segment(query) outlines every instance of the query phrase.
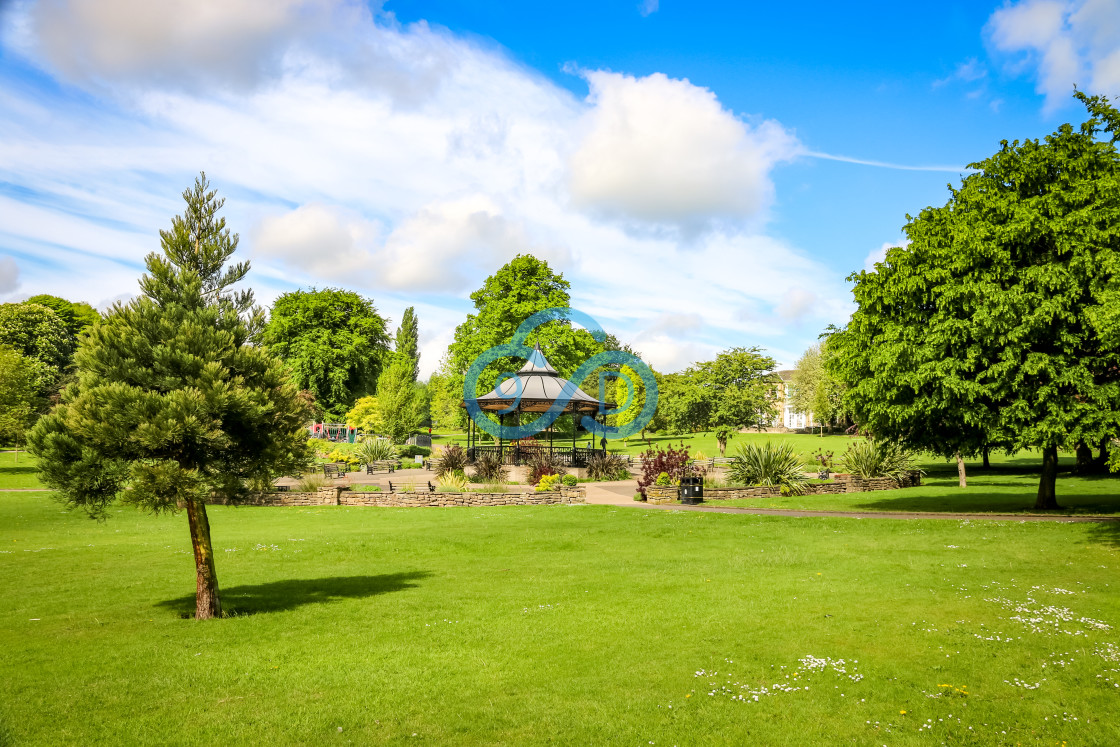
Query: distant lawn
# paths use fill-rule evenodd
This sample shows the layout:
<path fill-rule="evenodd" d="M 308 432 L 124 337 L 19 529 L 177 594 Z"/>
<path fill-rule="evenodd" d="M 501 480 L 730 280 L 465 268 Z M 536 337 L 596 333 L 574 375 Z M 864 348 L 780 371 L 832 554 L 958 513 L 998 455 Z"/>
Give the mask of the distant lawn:
<path fill-rule="evenodd" d="M 43 486 L 38 479 L 35 466 L 37 462 L 35 458 L 22 450 L 17 454 L 10 450 L 0 452 L 0 489 L 11 489 L 42 488 Z"/>

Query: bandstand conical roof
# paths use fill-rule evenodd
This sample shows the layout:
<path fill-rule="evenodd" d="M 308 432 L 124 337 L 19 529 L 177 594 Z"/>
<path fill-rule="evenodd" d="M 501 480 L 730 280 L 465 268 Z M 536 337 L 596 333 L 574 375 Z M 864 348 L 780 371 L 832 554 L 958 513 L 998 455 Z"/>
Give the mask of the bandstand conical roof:
<path fill-rule="evenodd" d="M 516 375 L 503 381 L 496 390 L 476 398 L 480 409 L 490 411 L 507 409 L 515 401 L 519 388 L 522 396 L 516 410 L 524 412 L 545 412 L 558 400 L 568 399 L 563 412 L 598 412 L 601 404 L 605 409 L 613 409 L 615 404 L 600 401 L 584 392 L 572 382 L 560 376 L 544 357 L 538 343 L 523 366 Z"/>

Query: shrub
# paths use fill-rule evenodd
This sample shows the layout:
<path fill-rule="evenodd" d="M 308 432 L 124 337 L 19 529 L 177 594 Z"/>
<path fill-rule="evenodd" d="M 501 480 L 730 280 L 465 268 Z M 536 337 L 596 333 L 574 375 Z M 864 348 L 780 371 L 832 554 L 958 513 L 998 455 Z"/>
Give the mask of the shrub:
<path fill-rule="evenodd" d="M 467 479 L 465 474 L 461 472 L 449 472 L 440 477 L 436 492 L 447 493 L 453 492 L 458 493 L 466 492 L 467 488 Z"/>
<path fill-rule="evenodd" d="M 659 448 L 649 448 L 642 455 L 643 462 L 642 475 L 638 480 L 638 487 L 641 494 L 645 496 L 646 488 L 654 484 L 658 477 L 663 472 L 667 474 L 671 482 L 677 482 L 688 473 L 689 452 L 687 447 L 682 446 L 679 450 L 670 447 L 666 450 Z"/>
<path fill-rule="evenodd" d="M 564 486 L 571 487 L 575 487 L 578 483 L 577 478 L 573 475 L 569 474 L 565 474 L 561 481 Z"/>
<path fill-rule="evenodd" d="M 596 453 L 588 460 L 587 467 L 588 477 L 594 480 L 607 481 L 629 478 L 629 472 L 625 460 L 621 455 L 609 453 Z"/>
<path fill-rule="evenodd" d="M 535 492 L 543 492 L 557 490 L 561 479 L 561 474 L 551 473 L 553 474 L 546 474 L 541 477 L 535 488 Z"/>
<path fill-rule="evenodd" d="M 379 438 L 369 438 L 361 442 L 356 450 L 356 455 L 364 464 L 370 464 L 375 462 L 395 459 L 396 455 L 395 451 L 389 439 Z"/>
<path fill-rule="evenodd" d="M 434 470 L 437 477 L 442 477 L 444 474 L 458 472 L 465 473 L 465 469 L 467 465 L 467 455 L 465 450 L 459 445 L 448 445 L 440 451 L 434 465 Z"/>
<path fill-rule="evenodd" d="M 345 463 L 352 469 L 361 463 L 358 457 L 349 450 L 336 449 L 328 454 L 326 458 L 331 462 Z"/>
<path fill-rule="evenodd" d="M 729 476 L 735 481 L 745 485 L 757 485 L 782 488 L 784 494 L 801 495 L 807 491 L 803 465 L 801 459 L 789 443 L 774 444 L 768 440 L 764 445 L 741 444 L 728 470 Z"/>
<path fill-rule="evenodd" d="M 840 466 L 843 471 L 866 478 L 881 477 L 890 477 L 900 481 L 909 472 L 916 469 L 914 454 L 906 451 L 896 442 L 880 441 L 869 438 L 865 440 L 853 442 L 839 459 Z"/>
<path fill-rule="evenodd" d="M 305 492 L 303 493 L 316 492 L 322 488 L 333 484 L 322 475 L 306 475 L 296 485 L 296 492 Z"/>
<path fill-rule="evenodd" d="M 403 458 L 411 458 L 417 456 L 428 457 L 431 455 L 432 449 L 415 445 L 404 445 L 398 448 L 399 456 Z"/>
<path fill-rule="evenodd" d="M 658 476 L 655 484 L 658 486 L 667 487 L 672 485 L 672 480 L 667 472 L 661 472 Z"/>
<path fill-rule="evenodd" d="M 539 484 L 541 478 L 547 475 L 564 475 L 564 469 L 560 462 L 558 457 L 546 450 L 543 449 L 529 455 L 528 464 L 529 469 L 528 484 Z"/>
<path fill-rule="evenodd" d="M 502 463 L 501 457 L 498 453 L 490 451 L 479 452 L 474 464 L 475 470 L 473 477 L 474 481 L 491 483 L 496 482 L 504 482 L 508 475 L 508 471 Z"/>

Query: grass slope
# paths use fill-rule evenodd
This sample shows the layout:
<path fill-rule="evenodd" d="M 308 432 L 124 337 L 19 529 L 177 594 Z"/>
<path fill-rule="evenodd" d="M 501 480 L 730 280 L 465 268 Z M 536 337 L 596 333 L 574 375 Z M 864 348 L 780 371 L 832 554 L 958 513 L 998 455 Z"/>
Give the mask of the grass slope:
<path fill-rule="evenodd" d="M 44 494 L 0 493 L 0 652 L 0 741 L 28 744 L 263 742 L 289 743 L 570 744 L 1002 744 L 1120 744 L 1115 710 L 1120 691 L 1120 597 L 1114 591 L 1120 536 L 1116 525 L 774 518 L 587 506 L 514 507 L 482 509 L 212 508 L 211 521 L 225 603 L 237 616 L 202 624 L 182 617 L 191 610 L 194 573 L 184 517 L 148 516 L 121 507 L 103 524 L 63 511 Z"/>

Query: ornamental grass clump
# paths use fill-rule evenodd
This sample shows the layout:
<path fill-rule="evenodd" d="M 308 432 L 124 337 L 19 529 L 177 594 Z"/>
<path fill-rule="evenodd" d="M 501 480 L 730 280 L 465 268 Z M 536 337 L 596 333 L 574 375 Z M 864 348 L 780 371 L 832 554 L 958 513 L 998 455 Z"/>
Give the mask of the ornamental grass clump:
<path fill-rule="evenodd" d="M 914 454 L 904 450 L 898 443 L 868 438 L 862 441 L 853 442 L 839 459 L 839 465 L 842 471 L 866 478 L 887 477 L 900 481 L 909 473 L 914 471 L 923 472 L 916 466 Z"/>
<path fill-rule="evenodd" d="M 437 477 L 442 478 L 445 474 L 452 473 L 464 473 L 467 465 L 467 455 L 465 450 L 459 445 L 454 444 L 443 447 L 438 456 L 434 461 L 434 470 Z"/>
<path fill-rule="evenodd" d="M 369 438 L 362 441 L 355 450 L 355 456 L 365 464 L 371 464 L 376 462 L 392 460 L 396 458 L 395 450 L 390 440 L 383 438 Z"/>
<path fill-rule="evenodd" d="M 528 484 L 539 484 L 541 478 L 547 475 L 563 475 L 565 471 L 558 456 L 542 449 L 530 455 L 528 463 L 529 469 Z"/>
<path fill-rule="evenodd" d="M 465 474 L 461 472 L 449 472 L 440 477 L 436 490 L 440 493 L 462 493 L 467 492 L 467 478 Z"/>
<path fill-rule="evenodd" d="M 508 471 L 502 463 L 501 457 L 498 453 L 490 451 L 479 452 L 475 462 L 473 480 L 477 482 L 494 483 L 504 483 L 508 475 Z"/>
<path fill-rule="evenodd" d="M 774 444 L 768 440 L 763 445 L 741 444 L 728 469 L 729 477 L 735 482 L 745 485 L 756 485 L 768 487 L 780 487 L 783 493 L 793 495 L 804 495 L 808 489 L 803 465 L 800 457 L 789 443 Z"/>
<path fill-rule="evenodd" d="M 600 481 L 610 481 L 624 479 L 628 479 L 630 475 L 626 460 L 621 455 L 609 453 L 597 453 L 588 459 L 587 466 L 587 475 L 590 479 Z"/>

